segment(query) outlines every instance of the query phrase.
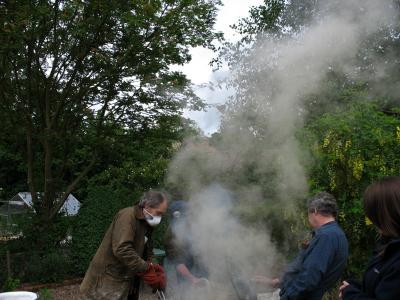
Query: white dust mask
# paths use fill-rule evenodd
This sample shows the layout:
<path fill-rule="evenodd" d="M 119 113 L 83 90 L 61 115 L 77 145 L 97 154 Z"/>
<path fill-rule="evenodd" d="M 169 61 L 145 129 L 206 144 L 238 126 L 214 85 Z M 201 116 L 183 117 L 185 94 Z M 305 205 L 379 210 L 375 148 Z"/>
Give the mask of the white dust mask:
<path fill-rule="evenodd" d="M 159 225 L 161 221 L 161 216 L 154 216 L 151 214 L 145 209 L 142 209 L 146 212 L 145 217 L 145 219 L 148 224 L 153 227 Z"/>

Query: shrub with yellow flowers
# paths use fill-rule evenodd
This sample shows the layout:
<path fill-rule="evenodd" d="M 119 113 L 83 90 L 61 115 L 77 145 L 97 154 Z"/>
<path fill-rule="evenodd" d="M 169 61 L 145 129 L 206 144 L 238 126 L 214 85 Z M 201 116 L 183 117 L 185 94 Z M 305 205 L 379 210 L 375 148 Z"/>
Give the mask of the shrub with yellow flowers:
<path fill-rule="evenodd" d="M 376 233 L 371 223 L 365 216 L 363 210 L 362 197 L 364 189 L 373 181 L 381 177 L 400 174 L 400 116 L 394 111 L 381 110 L 377 103 L 366 101 L 353 103 L 341 110 L 334 113 L 327 113 L 309 123 L 305 129 L 305 146 L 314 145 L 310 147 L 312 161 L 308 168 L 311 186 L 312 190 L 326 190 L 332 193 L 337 197 L 340 210 L 339 221 L 349 238 L 351 254 L 349 261 L 348 273 L 360 273 L 376 240 Z"/>

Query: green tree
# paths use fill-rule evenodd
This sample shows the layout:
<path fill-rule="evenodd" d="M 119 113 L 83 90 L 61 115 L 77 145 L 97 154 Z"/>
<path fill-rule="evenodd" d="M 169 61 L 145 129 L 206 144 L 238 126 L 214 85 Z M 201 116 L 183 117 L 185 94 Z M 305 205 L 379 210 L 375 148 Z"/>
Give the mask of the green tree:
<path fill-rule="evenodd" d="M 250 182 L 261 189 L 263 197 L 277 204 L 284 204 L 279 197 L 281 193 L 301 205 L 305 199 L 298 199 L 298 195 L 304 195 L 304 191 L 292 195 L 287 193 L 300 176 L 291 176 L 289 171 L 282 177 L 279 171 L 289 165 L 293 174 L 305 175 L 296 172 L 297 165 L 291 163 L 299 161 L 308 169 L 306 186 L 316 190 L 329 190 L 338 197 L 342 213 L 340 220 L 352 241 L 352 253 L 349 270 L 359 272 L 375 239 L 371 227 L 366 226 L 361 204 L 362 190 L 375 178 L 398 172 L 397 165 L 398 148 L 395 139 L 397 115 L 392 108 L 399 107 L 396 94 L 397 84 L 393 84 L 399 77 L 399 37 L 398 16 L 381 26 L 375 33 L 362 35 L 359 47 L 344 69 L 339 64 L 326 64 L 326 72 L 320 72 L 318 80 L 313 82 L 316 88 L 309 92 L 307 85 L 286 97 L 285 91 L 294 89 L 297 79 L 282 81 L 286 74 L 296 74 L 296 62 L 303 58 L 296 55 L 296 41 L 302 44 L 302 37 L 312 30 L 311 25 L 324 24 L 325 18 L 338 12 L 348 5 L 359 3 L 361 9 L 365 1 L 317 1 L 311 0 L 289 1 L 265 1 L 262 5 L 251 8 L 249 17 L 233 25 L 244 37 L 235 44 L 226 44 L 220 57 L 227 62 L 231 70 L 227 85 L 236 91 L 224 108 L 220 131 L 212 140 L 218 145 L 225 144 L 227 149 L 240 145 L 236 161 L 244 177 L 244 185 Z M 286 224 L 297 221 L 285 217 L 286 208 L 280 210 L 265 202 L 252 210 L 253 218 L 265 221 L 275 238 L 282 243 L 285 227 L 273 223 L 275 219 L 285 219 Z M 304 126 L 315 135 L 306 140 L 302 148 L 298 147 L 298 139 Z M 329 147 L 316 150 L 315 145 L 319 144 L 332 129 Z M 278 63 L 294 57 L 298 58 L 288 67 Z M 346 153 L 346 162 L 341 162 L 345 145 L 353 151 Z M 399 11 L 399 1 L 388 1 L 394 10 Z M 307 59 L 307 66 L 312 70 L 315 63 L 312 59 Z M 312 78 L 312 72 L 304 68 L 303 76 Z M 306 153 L 312 147 L 312 160 Z M 345 135 L 353 141 L 346 145 Z M 228 175 L 240 178 L 239 174 L 232 172 Z M 361 178 L 354 177 L 353 166 L 357 174 Z M 367 103 L 372 99 L 376 100 L 373 105 Z M 361 161 L 368 161 L 368 169 Z M 312 53 L 313 43 L 308 43 Z M 357 79 L 350 74 L 359 74 Z M 299 64 L 299 70 L 305 66 Z M 288 43 L 293 48 L 285 47 Z M 304 219 L 303 227 L 308 222 Z M 294 231 L 300 230 L 300 225 Z"/>
<path fill-rule="evenodd" d="M 242 19 L 232 26 L 242 35 L 242 39 L 234 43 L 226 43 L 220 54 L 220 59 L 225 61 L 229 64 L 232 75 L 229 79 L 228 85 L 235 89 L 236 93 L 226 107 L 234 114 L 237 109 L 241 114 L 241 107 L 248 105 L 244 110 L 254 109 L 254 98 L 260 94 L 260 90 L 267 80 L 271 82 L 275 67 L 273 58 L 268 58 L 268 64 L 263 60 L 257 61 L 257 53 L 262 53 L 266 42 L 275 41 L 285 41 L 289 39 L 301 39 L 302 33 L 307 31 L 312 25 L 323 23 L 328 16 L 334 16 L 349 5 L 350 9 L 354 3 L 358 3 L 361 9 L 367 9 L 371 2 L 365 2 L 366 8 L 363 2 L 334 0 L 330 1 L 301 0 L 296 1 L 265 0 L 263 4 L 250 8 L 249 17 Z M 384 20 L 378 31 L 366 35 L 362 41 L 358 51 L 351 63 L 351 67 L 345 71 L 340 67 L 332 64 L 323 84 L 319 90 L 324 96 L 330 92 L 335 93 L 333 89 L 344 90 L 353 85 L 355 78 L 350 74 L 355 73 L 360 77 L 372 96 L 385 96 L 389 102 L 395 103 L 397 96 L 397 84 L 400 74 L 399 70 L 400 38 L 399 14 L 387 15 L 388 20 Z M 332 97 L 318 97 L 318 102 L 313 97 L 307 97 L 304 101 L 308 114 L 313 113 L 320 114 L 332 108 Z M 400 12 L 400 1 L 394 0 L 381 3 L 390 6 L 391 10 Z M 262 91 L 266 98 L 274 96 L 275 91 L 271 88 L 268 92 Z M 279 56 L 278 52 L 270 56 Z M 273 81 L 269 86 L 274 87 Z"/>
<path fill-rule="evenodd" d="M 328 113 L 310 123 L 305 129 L 306 147 L 311 146 L 311 156 L 314 162 L 309 165 L 309 176 L 312 189 L 317 190 L 326 190 L 332 192 L 338 200 L 340 209 L 339 220 L 349 238 L 351 253 L 349 261 L 349 272 L 359 274 L 363 269 L 371 250 L 374 246 L 376 238 L 376 232 L 371 228 L 369 220 L 365 219 L 362 203 L 362 196 L 365 189 L 370 183 L 379 178 L 386 176 L 397 176 L 400 172 L 400 117 L 394 110 L 390 114 L 381 111 L 377 104 L 364 101 L 351 103 L 345 108 L 333 113 Z"/>
<path fill-rule="evenodd" d="M 204 46 L 213 49 L 212 41 L 222 36 L 212 30 L 220 0 L 168 0 L 114 1 L 96 0 L 90 1 L 56 0 L 52 1 L 4 1 L 0 3 L 0 112 L 2 125 L 17 127 L 21 130 L 19 145 L 25 145 L 22 157 L 26 158 L 27 182 L 37 211 L 44 222 L 51 222 L 69 194 L 93 168 L 104 150 L 113 142 L 111 134 L 115 133 L 115 128 L 129 128 L 143 131 L 160 125 L 161 120 L 179 116 L 183 107 L 199 109 L 204 105 L 188 86 L 188 81 L 182 73 L 171 71 L 168 67 L 174 64 L 184 64 L 190 60 L 189 47 Z M 37 193 L 43 191 L 43 196 Z"/>
<path fill-rule="evenodd" d="M 21 122 L 17 115 L 8 114 L 8 112 L 0 109 L 0 117 L 2 128 L 0 135 L 0 188 L 2 192 L 0 194 L 0 200 L 7 200 L 18 192 L 25 189 L 26 183 L 25 166 L 25 162 L 23 154 L 26 146 L 21 141 L 19 137 L 24 133 L 21 127 L 15 125 Z"/>
<path fill-rule="evenodd" d="M 83 198 L 86 196 L 87 187 L 106 186 L 118 189 L 124 188 L 133 191 L 143 191 L 152 188 L 158 188 L 164 186 L 164 180 L 170 161 L 180 147 L 183 140 L 187 137 L 196 133 L 192 121 L 188 120 L 183 120 L 179 115 L 174 118 L 170 117 L 162 117 L 158 119 L 158 126 L 141 130 L 129 130 L 117 129 L 113 136 L 113 142 L 109 143 L 110 145 L 102 154 L 101 158 L 102 164 L 96 168 L 94 174 L 78 190 Z"/>

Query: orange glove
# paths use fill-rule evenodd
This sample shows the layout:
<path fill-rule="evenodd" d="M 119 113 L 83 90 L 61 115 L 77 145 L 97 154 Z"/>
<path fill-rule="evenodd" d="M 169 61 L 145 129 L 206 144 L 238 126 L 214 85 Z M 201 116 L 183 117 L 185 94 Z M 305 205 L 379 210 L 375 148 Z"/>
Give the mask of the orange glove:
<path fill-rule="evenodd" d="M 163 290 L 165 290 L 167 281 L 166 282 L 166 277 L 164 273 L 158 273 L 158 289 Z"/>
<path fill-rule="evenodd" d="M 154 264 L 153 266 L 156 273 L 166 274 L 165 273 L 165 272 L 162 266 L 158 264 Z"/>
<path fill-rule="evenodd" d="M 150 264 L 149 262 L 147 270 L 144 272 L 138 273 L 138 276 L 142 277 L 142 278 L 144 282 L 145 283 L 151 286 L 158 284 L 159 281 L 157 273 L 155 271 L 154 266 L 151 262 Z"/>
<path fill-rule="evenodd" d="M 152 286 L 158 285 L 159 281 L 159 277 L 155 272 L 151 272 L 146 274 L 142 277 L 144 282 L 144 283 L 149 285 Z"/>
<path fill-rule="evenodd" d="M 144 283 L 152 287 L 153 289 L 157 290 L 165 290 L 166 286 L 166 279 L 165 272 L 162 266 L 158 264 L 155 264 L 149 263 L 146 271 L 141 273 L 138 273 L 138 276 L 142 277 Z"/>
<path fill-rule="evenodd" d="M 154 270 L 157 276 L 157 283 L 155 283 L 154 285 L 150 285 L 156 290 L 165 290 L 166 286 L 166 279 L 165 272 L 162 266 L 158 264 L 154 264 L 156 265 L 153 265 Z"/>

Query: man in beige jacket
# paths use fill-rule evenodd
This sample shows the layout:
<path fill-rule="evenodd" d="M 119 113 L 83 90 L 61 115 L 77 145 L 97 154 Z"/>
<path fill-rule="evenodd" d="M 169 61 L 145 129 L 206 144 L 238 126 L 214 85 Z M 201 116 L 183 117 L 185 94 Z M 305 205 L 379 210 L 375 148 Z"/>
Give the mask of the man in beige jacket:
<path fill-rule="evenodd" d="M 155 276 L 155 270 L 162 273 L 162 267 L 151 264 L 152 252 L 152 228 L 161 222 L 161 216 L 166 212 L 168 203 L 166 195 L 160 192 L 150 191 L 144 194 L 137 206 L 125 208 L 119 211 L 114 218 L 105 235 L 94 257 L 91 262 L 80 287 L 81 299 L 112 300 L 125 300 L 130 299 L 135 300 L 139 299 L 139 293 L 140 279 L 154 288 L 165 286 L 165 275 Z"/>

